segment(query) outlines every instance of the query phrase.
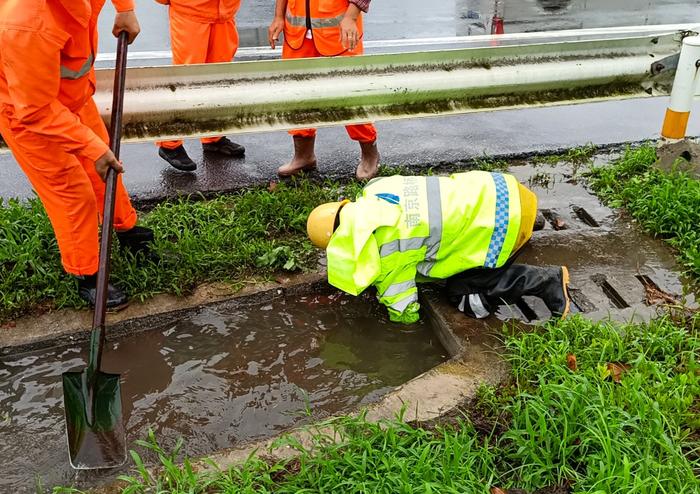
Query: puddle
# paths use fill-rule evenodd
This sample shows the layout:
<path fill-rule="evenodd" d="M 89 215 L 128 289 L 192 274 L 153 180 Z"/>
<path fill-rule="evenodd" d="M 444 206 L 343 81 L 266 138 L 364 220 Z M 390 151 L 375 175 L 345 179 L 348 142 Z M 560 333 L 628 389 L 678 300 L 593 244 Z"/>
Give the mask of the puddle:
<path fill-rule="evenodd" d="M 129 444 L 144 437 L 151 427 L 166 447 L 172 446 L 178 437 L 185 437 L 188 455 L 203 455 L 247 441 L 268 437 L 299 424 L 370 403 L 397 386 L 442 362 L 447 357 L 427 323 L 401 327 L 388 322 L 382 307 L 365 299 L 336 294 L 303 297 L 296 301 L 283 300 L 244 309 L 203 308 L 174 325 L 136 335 L 107 345 L 103 366 L 106 371 L 121 373 L 125 422 Z M 46 488 L 59 484 L 94 485 L 116 476 L 118 472 L 74 472 L 68 465 L 63 417 L 61 373 L 84 366 L 84 346 L 54 349 L 0 359 L 0 459 L 5 467 L 0 483 L 0 492 L 34 492 L 38 481 Z"/>

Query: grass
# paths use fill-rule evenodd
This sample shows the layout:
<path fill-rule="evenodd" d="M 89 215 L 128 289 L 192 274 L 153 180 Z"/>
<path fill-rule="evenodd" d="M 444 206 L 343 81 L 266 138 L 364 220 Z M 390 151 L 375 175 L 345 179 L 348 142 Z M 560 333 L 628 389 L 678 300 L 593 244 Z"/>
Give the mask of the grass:
<path fill-rule="evenodd" d="M 142 224 L 151 227 L 156 235 L 155 250 L 162 260 L 158 265 L 147 261 L 137 262 L 130 253 L 114 250 L 111 279 L 125 289 L 134 299 L 141 300 L 159 293 L 186 294 L 201 283 L 217 281 L 236 284 L 247 278 L 265 278 L 281 270 L 297 270 L 309 267 L 316 259 L 315 251 L 305 237 L 305 226 L 308 213 L 319 203 L 344 196 L 353 197 L 358 190 L 355 184 L 344 186 L 333 183 L 316 183 L 302 179 L 279 185 L 273 190 L 258 188 L 205 201 L 194 201 L 189 198 L 163 203 L 141 218 Z M 78 296 L 74 279 L 63 272 L 54 235 L 43 208 L 38 200 L 25 201 L 0 202 L 0 321 L 15 317 L 36 309 L 77 308 L 85 306 Z"/>
<path fill-rule="evenodd" d="M 159 458 L 159 474 L 149 473 L 138 453 L 131 453 L 137 466 L 132 475 L 123 477 L 123 493 L 333 493 L 489 493 L 492 487 L 524 493 L 590 493 L 687 494 L 700 492 L 700 363 L 699 316 L 683 327 L 666 318 L 648 324 L 620 326 L 613 323 L 592 323 L 577 317 L 548 325 L 535 332 L 506 335 L 506 347 L 512 367 L 512 382 L 500 388 L 481 388 L 473 405 L 456 421 L 430 427 L 394 420 L 376 424 L 359 417 L 335 419 L 313 437 L 313 446 L 304 446 L 288 436 L 279 441 L 297 450 L 296 459 L 274 462 L 251 457 L 242 466 L 224 470 L 197 471 L 188 459 L 161 450 L 153 434 L 139 446 Z M 613 375 L 609 363 L 624 364 L 625 373 Z M 57 487 L 54 493 L 77 492 Z M 571 366 L 571 356 L 575 356 L 576 366 Z M 475 416 L 482 425 L 477 429 Z"/>
<path fill-rule="evenodd" d="M 652 166 L 656 159 L 656 149 L 650 144 L 635 148 L 628 148 L 621 157 L 609 166 L 594 168 L 589 175 L 589 180 L 592 187 L 603 200 L 613 207 L 625 207 L 646 231 L 665 240 L 676 249 L 679 260 L 688 271 L 696 276 L 700 276 L 700 204 L 700 181 L 680 172 L 665 173 Z"/>
<path fill-rule="evenodd" d="M 573 166 L 586 164 L 590 162 L 598 150 L 596 146 L 592 144 L 587 144 L 587 145 L 571 148 L 560 154 L 556 154 L 541 156 L 536 156 L 532 161 L 536 164 L 547 164 L 553 166 L 562 163 L 566 163 L 574 165 Z"/>
<path fill-rule="evenodd" d="M 305 237 L 305 226 L 308 213 L 318 204 L 343 197 L 353 198 L 360 192 L 361 186 L 356 180 L 345 184 L 331 181 L 321 182 L 300 178 L 271 187 L 259 187 L 209 200 L 201 200 L 196 196 L 161 203 L 148 213 L 140 215 L 140 223 L 153 229 L 156 237 L 154 249 L 162 261 L 158 264 L 135 258 L 128 253 L 115 248 L 112 257 L 111 281 L 126 290 L 133 299 L 140 301 L 161 293 L 185 295 L 204 282 L 222 282 L 237 286 L 245 280 L 258 280 L 270 278 L 277 272 L 303 270 L 312 266 L 318 254 Z M 4 200 L 0 199 L 0 323 L 29 313 L 64 308 L 82 308 L 86 305 L 78 296 L 75 280 L 63 271 L 54 234 L 40 201 Z M 484 159 L 476 163 L 477 168 L 492 170 L 504 168 L 508 163 Z M 403 167 L 381 167 L 380 176 L 415 173 L 411 169 Z M 432 175 L 434 171 L 428 168 L 421 173 Z"/>

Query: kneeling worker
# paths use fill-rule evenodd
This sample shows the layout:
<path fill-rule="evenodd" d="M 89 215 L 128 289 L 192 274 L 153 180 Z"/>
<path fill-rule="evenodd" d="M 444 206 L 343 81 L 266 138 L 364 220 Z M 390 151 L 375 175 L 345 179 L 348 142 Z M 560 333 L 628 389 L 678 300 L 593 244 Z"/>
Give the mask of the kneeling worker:
<path fill-rule="evenodd" d="M 396 176 L 376 179 L 369 182 L 356 202 L 345 201 L 323 204 L 312 211 L 307 222 L 308 236 L 316 246 L 327 249 L 328 283 L 350 294 L 357 295 L 371 285 L 376 286 L 380 302 L 387 306 L 392 322 L 412 323 L 420 319 L 416 281 L 446 279 L 449 298 L 462 312 L 473 317 L 487 317 L 500 302 L 513 303 L 525 295 L 534 295 L 542 299 L 554 316 L 563 317 L 568 313 L 570 304 L 567 288 L 569 275 L 566 267 L 540 267 L 512 264 L 516 254 L 531 237 L 537 214 L 537 199 L 534 193 L 518 183 L 514 177 L 506 174 L 473 171 L 445 177 Z"/>

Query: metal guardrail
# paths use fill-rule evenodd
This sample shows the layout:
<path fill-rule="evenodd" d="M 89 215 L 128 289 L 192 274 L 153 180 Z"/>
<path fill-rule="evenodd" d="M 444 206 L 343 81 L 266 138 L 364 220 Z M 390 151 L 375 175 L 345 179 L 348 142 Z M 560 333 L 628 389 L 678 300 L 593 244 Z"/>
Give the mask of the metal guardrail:
<path fill-rule="evenodd" d="M 682 39 L 690 30 L 700 30 L 700 25 L 668 25 L 471 37 L 457 40 L 468 47 L 334 58 L 256 61 L 184 66 L 135 67 L 128 69 L 124 113 L 124 138 L 130 140 L 149 140 L 255 131 L 262 131 L 416 117 L 638 97 L 668 93 L 673 69 L 652 71 L 651 64 L 679 54 Z M 111 69 L 98 69 L 95 100 L 105 120 L 109 120 L 113 74 Z M 430 46 L 442 48 L 455 43 L 455 37 L 444 41 L 430 40 Z"/>
<path fill-rule="evenodd" d="M 149 139 L 269 130 L 479 111 L 507 108 L 638 97 L 668 93 L 668 86 L 652 79 L 651 63 L 679 53 L 683 33 L 677 26 L 662 26 L 657 28 L 602 29 L 562 33 L 539 33 L 535 35 L 488 36 L 470 40 L 472 44 L 485 41 L 494 45 L 443 50 L 318 59 L 261 61 L 221 64 L 135 68 L 129 70 L 125 108 L 125 136 L 131 139 Z M 98 71 L 98 105 L 105 115 L 109 112 L 111 70 Z M 507 44 L 520 37 L 538 42 Z"/>

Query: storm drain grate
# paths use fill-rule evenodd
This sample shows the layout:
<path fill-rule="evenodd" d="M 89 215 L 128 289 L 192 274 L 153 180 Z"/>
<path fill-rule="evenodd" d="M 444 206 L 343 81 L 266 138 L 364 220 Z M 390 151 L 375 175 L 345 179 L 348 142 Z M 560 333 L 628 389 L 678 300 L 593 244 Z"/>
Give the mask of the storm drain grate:
<path fill-rule="evenodd" d="M 573 211 L 579 219 L 587 225 L 596 228 L 600 226 L 598 222 L 589 214 L 587 210 L 582 207 L 578 206 L 572 206 Z"/>
<path fill-rule="evenodd" d="M 677 304 L 679 299 L 675 296 L 661 289 L 656 282 L 646 275 L 637 274 L 635 276 L 643 286 L 645 291 L 645 302 L 647 305 L 666 304 Z"/>
<path fill-rule="evenodd" d="M 606 276 L 601 274 L 593 275 L 591 278 L 602 290 L 616 308 L 621 309 L 629 308 L 629 305 L 619 293 L 607 280 Z"/>
<path fill-rule="evenodd" d="M 515 304 L 525 318 L 527 322 L 538 320 L 538 316 L 534 310 L 530 307 L 526 301 L 521 298 Z"/>
<path fill-rule="evenodd" d="M 581 312 L 585 313 L 589 313 L 595 311 L 596 309 L 595 305 L 588 299 L 580 289 L 573 288 L 569 288 L 568 291 L 571 300 L 576 308 Z"/>

